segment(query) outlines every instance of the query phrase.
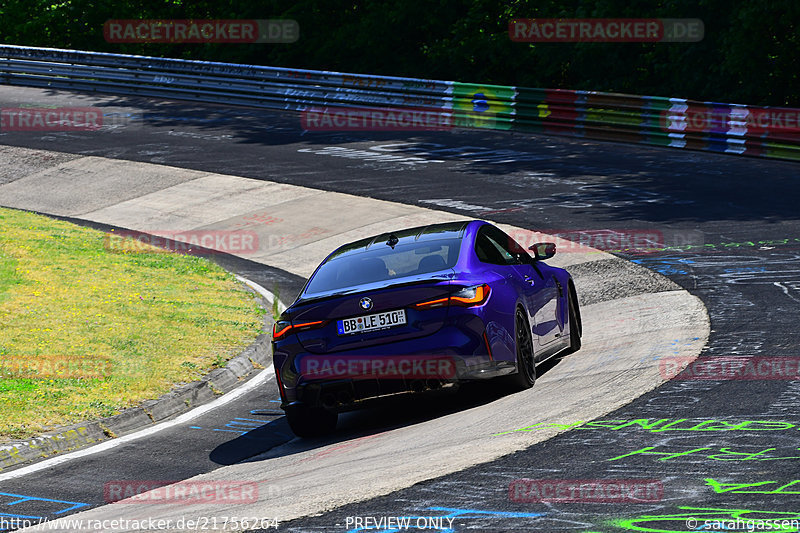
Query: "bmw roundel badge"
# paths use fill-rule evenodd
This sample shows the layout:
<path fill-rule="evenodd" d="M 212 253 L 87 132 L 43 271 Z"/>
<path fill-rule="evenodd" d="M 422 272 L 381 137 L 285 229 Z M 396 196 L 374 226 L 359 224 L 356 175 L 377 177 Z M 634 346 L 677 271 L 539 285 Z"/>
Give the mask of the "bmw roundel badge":
<path fill-rule="evenodd" d="M 371 298 L 367 297 L 362 297 L 359 303 L 360 307 L 364 310 L 369 310 L 372 308 L 373 304 Z"/>

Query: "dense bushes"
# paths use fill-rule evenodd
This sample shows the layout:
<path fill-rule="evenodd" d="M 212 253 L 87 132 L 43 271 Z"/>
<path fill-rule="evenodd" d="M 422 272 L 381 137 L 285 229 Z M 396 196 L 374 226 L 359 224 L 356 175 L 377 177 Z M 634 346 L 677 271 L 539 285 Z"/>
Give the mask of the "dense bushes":
<path fill-rule="evenodd" d="M 650 2 L 623 0 L 513 0 L 501 3 L 494 0 L 304 0 L 290 2 L 271 0 L 0 0 L 0 41 L 7 43 L 287 66 L 525 86 L 600 90 L 752 104 L 800 106 L 800 3 L 795 0 L 662 0 Z M 595 43 L 535 44 L 511 42 L 506 29 L 512 17 L 632 17 L 699 18 L 705 22 L 705 39 L 698 43 Z M 111 44 L 103 40 L 102 25 L 108 19 L 133 19 L 137 18 L 292 18 L 300 22 L 301 38 L 294 44 Z"/>

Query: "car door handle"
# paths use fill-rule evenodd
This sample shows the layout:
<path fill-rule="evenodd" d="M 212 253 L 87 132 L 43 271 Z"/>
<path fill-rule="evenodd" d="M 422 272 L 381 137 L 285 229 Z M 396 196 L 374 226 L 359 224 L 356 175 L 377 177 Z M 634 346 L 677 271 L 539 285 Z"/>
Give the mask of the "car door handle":
<path fill-rule="evenodd" d="M 531 285 L 534 285 L 535 281 L 535 279 L 529 276 L 525 276 L 524 279 L 524 281 Z"/>

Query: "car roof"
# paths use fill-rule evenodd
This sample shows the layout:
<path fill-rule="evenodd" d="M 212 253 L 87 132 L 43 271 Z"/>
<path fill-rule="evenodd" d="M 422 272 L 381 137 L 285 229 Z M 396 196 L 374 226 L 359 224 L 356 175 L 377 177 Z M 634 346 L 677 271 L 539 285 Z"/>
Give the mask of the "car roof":
<path fill-rule="evenodd" d="M 388 243 L 390 239 L 397 240 L 395 246 L 399 245 L 446 239 L 462 239 L 467 227 L 471 221 L 459 221 L 422 226 L 383 233 L 343 245 L 330 254 L 326 261 L 332 259 L 360 253 L 370 250 L 374 246 Z"/>

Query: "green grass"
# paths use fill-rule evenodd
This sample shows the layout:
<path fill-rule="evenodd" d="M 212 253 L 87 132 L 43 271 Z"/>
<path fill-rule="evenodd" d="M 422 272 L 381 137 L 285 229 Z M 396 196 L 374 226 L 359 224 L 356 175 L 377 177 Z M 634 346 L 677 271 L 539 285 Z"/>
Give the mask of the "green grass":
<path fill-rule="evenodd" d="M 0 249 L 0 305 L 8 298 L 8 291 L 14 286 L 23 282 L 23 278 L 17 273 L 17 262 L 15 258 L 4 253 L 3 249 Z"/>
<path fill-rule="evenodd" d="M 260 333 L 264 311 L 230 274 L 205 259 L 139 246 L 135 252 L 125 251 L 125 247 L 110 246 L 118 237 L 29 213 L 0 208 L 0 440 L 25 437 L 68 423 L 114 414 L 143 400 L 157 397 L 177 385 L 194 381 L 215 367 L 222 366 Z M 46 370 L 54 363 L 70 361 L 80 370 L 64 377 Z M 82 371 L 86 368 L 97 368 L 102 361 L 102 373 Z"/>

